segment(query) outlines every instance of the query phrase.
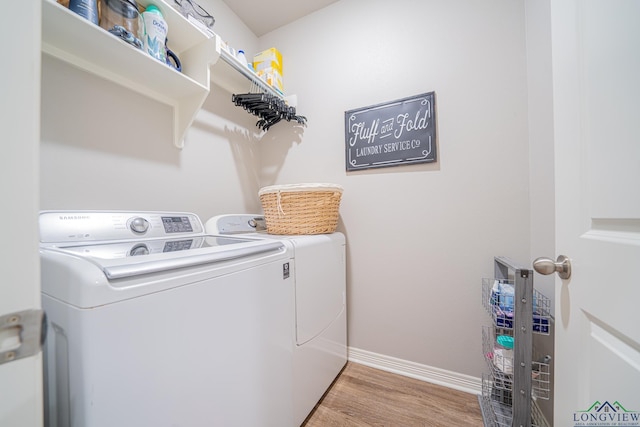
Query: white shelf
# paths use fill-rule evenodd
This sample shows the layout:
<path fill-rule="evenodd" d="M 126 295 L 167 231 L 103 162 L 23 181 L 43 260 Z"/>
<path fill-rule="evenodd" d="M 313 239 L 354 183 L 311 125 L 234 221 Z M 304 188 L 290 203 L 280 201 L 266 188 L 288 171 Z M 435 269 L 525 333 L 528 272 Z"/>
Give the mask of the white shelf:
<path fill-rule="evenodd" d="M 173 141 L 178 148 L 183 148 L 185 134 L 209 94 L 211 81 L 231 93 L 247 93 L 251 87 L 251 82 L 261 87 L 263 91 L 284 99 L 283 95 L 267 84 L 252 71 L 223 49 L 221 37 L 208 35 L 186 19 L 165 0 L 138 0 L 138 4 L 145 6 L 152 2 L 159 7 L 169 28 L 168 46 L 181 59 L 182 73 L 165 65 L 52 0 L 42 0 L 42 51 L 69 64 L 173 107 L 174 132 Z"/>
<path fill-rule="evenodd" d="M 211 38 L 189 22 L 178 12 L 162 1 L 153 1 L 160 8 L 169 27 L 169 46 L 180 58 L 183 69 L 181 73 L 158 61 L 53 1 L 49 0 L 42 0 L 42 48 L 43 52 L 84 70 L 116 83 L 163 103 L 170 105 L 174 108 L 174 144 L 181 149 L 186 131 L 201 107 L 210 90 L 210 64 L 217 62 L 221 51 L 216 46 L 218 37 Z M 145 0 L 138 3 L 145 5 Z"/>
<path fill-rule="evenodd" d="M 264 92 L 284 99 L 284 96 L 257 76 L 255 72 L 250 69 L 221 47 L 222 41 L 218 36 L 216 44 L 216 50 L 221 60 L 211 64 L 211 81 L 231 93 L 245 93 L 249 91 L 252 82 L 260 87 Z"/>

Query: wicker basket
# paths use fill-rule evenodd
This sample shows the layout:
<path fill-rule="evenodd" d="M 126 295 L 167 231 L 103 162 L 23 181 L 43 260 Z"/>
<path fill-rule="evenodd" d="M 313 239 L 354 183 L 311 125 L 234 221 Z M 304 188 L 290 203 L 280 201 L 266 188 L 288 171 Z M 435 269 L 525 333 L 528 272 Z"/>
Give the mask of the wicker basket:
<path fill-rule="evenodd" d="M 290 185 L 279 185 L 264 187 L 258 192 L 264 212 L 267 230 L 268 234 L 289 235 L 303 235 L 331 233 L 335 231 L 338 223 L 338 214 L 343 188 L 335 184 L 294 184 Z"/>

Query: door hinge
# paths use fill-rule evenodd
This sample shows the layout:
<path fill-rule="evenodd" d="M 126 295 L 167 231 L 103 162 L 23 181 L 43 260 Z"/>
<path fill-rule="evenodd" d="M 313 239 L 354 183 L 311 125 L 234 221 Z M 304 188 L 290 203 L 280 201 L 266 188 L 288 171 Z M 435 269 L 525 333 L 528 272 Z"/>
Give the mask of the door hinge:
<path fill-rule="evenodd" d="M 47 324 L 45 311 L 38 309 L 31 309 L 0 316 L 0 365 L 9 362 L 34 355 L 41 351 L 43 345 L 46 337 Z"/>

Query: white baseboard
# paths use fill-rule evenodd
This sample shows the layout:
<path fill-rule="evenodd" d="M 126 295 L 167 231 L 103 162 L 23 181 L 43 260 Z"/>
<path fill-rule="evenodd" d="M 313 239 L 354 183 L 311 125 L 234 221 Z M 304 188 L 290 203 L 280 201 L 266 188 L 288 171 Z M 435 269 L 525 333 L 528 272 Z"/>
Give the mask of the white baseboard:
<path fill-rule="evenodd" d="M 348 360 L 352 362 L 389 372 L 401 375 L 450 388 L 476 395 L 481 394 L 481 378 L 471 376 L 429 366 L 367 351 L 351 347 L 348 347 Z"/>

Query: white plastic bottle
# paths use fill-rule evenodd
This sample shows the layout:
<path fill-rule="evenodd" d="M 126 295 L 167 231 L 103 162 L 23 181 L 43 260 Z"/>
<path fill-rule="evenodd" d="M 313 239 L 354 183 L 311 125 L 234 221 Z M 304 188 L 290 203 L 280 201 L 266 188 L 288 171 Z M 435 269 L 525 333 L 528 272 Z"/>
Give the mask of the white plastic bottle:
<path fill-rule="evenodd" d="M 253 70 L 253 67 L 248 63 L 244 50 L 238 50 L 236 57 L 240 62 L 248 68 L 252 70 Z"/>
<path fill-rule="evenodd" d="M 168 32 L 168 26 L 165 20 L 164 20 L 161 12 L 157 6 L 150 4 L 142 14 L 145 31 L 144 40 L 144 46 L 146 53 L 164 63 L 166 63 L 166 51 L 165 42 Z"/>

